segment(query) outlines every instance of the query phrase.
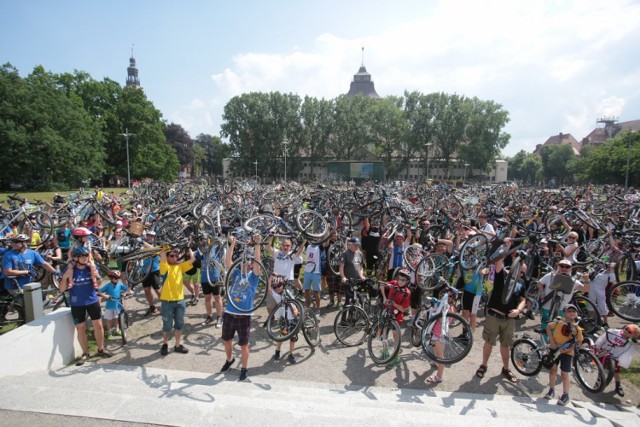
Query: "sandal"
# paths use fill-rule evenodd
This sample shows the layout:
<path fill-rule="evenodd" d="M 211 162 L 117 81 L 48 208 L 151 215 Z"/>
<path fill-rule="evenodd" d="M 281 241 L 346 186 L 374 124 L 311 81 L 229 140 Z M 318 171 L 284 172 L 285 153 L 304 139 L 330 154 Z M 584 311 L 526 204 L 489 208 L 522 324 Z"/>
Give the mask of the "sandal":
<path fill-rule="evenodd" d="M 477 378 L 484 378 L 485 374 L 487 371 L 487 366 L 483 365 L 480 365 L 475 374 Z"/>
<path fill-rule="evenodd" d="M 439 383 L 443 381 L 443 379 L 436 375 L 431 375 L 425 380 L 430 383 L 435 384 Z"/>
<path fill-rule="evenodd" d="M 81 366 L 85 364 L 90 355 L 87 353 L 83 353 L 76 363 L 76 366 Z"/>
<path fill-rule="evenodd" d="M 514 383 L 514 384 L 518 382 L 518 380 L 515 376 L 510 370 L 503 368 L 502 371 L 502 376 L 504 377 L 512 383 Z"/>

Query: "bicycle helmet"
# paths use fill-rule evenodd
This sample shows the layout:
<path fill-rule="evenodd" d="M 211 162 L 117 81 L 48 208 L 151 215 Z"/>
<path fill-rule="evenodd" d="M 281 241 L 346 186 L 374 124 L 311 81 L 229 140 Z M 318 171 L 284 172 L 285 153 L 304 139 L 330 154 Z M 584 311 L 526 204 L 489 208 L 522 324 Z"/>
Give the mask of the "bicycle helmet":
<path fill-rule="evenodd" d="M 110 278 L 115 278 L 119 279 L 121 276 L 121 275 L 120 271 L 116 270 L 110 270 L 109 272 L 108 270 L 107 276 Z"/>
<path fill-rule="evenodd" d="M 88 236 L 90 236 L 92 234 L 90 230 L 84 227 L 77 227 L 72 231 L 72 235 L 77 238 Z"/>
<path fill-rule="evenodd" d="M 633 338 L 640 338 L 640 328 L 638 325 L 634 324 L 626 324 L 623 329 L 626 333 L 628 335 Z"/>
<path fill-rule="evenodd" d="M 408 269 L 404 268 L 402 268 L 398 270 L 396 274 L 396 279 L 397 279 L 401 276 L 407 277 L 406 278 L 409 283 L 411 279 L 411 274 Z"/>
<path fill-rule="evenodd" d="M 30 237 L 24 234 L 19 234 L 15 236 L 14 236 L 12 240 L 15 242 L 28 242 L 31 240 Z"/>
<path fill-rule="evenodd" d="M 76 247 L 72 252 L 72 256 L 77 257 L 84 255 L 89 255 L 89 249 L 83 246 L 79 246 L 81 247 Z"/>
<path fill-rule="evenodd" d="M 271 287 L 274 288 L 278 288 L 285 285 L 286 281 L 285 277 L 281 275 L 273 275 L 271 279 Z"/>

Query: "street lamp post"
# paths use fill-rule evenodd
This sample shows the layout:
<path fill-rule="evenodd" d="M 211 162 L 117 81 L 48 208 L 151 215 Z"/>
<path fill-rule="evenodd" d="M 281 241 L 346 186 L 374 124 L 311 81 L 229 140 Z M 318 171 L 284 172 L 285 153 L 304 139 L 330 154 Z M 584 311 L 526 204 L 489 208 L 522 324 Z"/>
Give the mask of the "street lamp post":
<path fill-rule="evenodd" d="M 631 132 L 628 132 L 626 136 L 627 142 L 627 162 L 626 166 L 625 185 L 625 190 L 628 190 L 629 173 L 630 163 L 630 150 Z"/>
<path fill-rule="evenodd" d="M 464 172 L 463 179 L 463 183 L 465 183 L 466 179 L 466 172 L 467 168 L 469 165 L 470 164 L 466 163 L 464 165 Z"/>
<path fill-rule="evenodd" d="M 255 167 L 255 175 L 257 178 L 258 174 L 258 170 L 257 168 L 258 162 L 257 160 L 253 162 L 253 163 Z"/>
<path fill-rule="evenodd" d="M 285 138 L 283 142 L 284 148 L 284 181 L 286 185 L 287 179 L 287 161 L 288 147 L 289 141 L 286 139 Z"/>
<path fill-rule="evenodd" d="M 429 177 L 429 147 L 433 145 L 433 143 L 429 142 L 425 144 L 426 150 L 426 179 L 428 183 Z"/>
<path fill-rule="evenodd" d="M 128 133 L 128 128 L 125 128 L 125 133 L 119 135 L 124 136 L 126 143 L 126 149 L 127 165 L 128 187 L 130 190 L 131 188 L 130 165 L 129 150 L 129 137 L 131 136 L 135 136 L 135 134 Z"/>

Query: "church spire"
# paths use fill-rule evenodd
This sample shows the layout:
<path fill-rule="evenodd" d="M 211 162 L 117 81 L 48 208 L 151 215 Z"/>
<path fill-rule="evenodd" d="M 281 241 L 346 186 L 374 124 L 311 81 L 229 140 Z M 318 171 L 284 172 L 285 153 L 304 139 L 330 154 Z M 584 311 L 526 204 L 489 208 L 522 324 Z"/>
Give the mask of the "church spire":
<path fill-rule="evenodd" d="M 354 78 L 350 85 L 350 89 L 346 96 L 354 96 L 359 94 L 375 98 L 379 98 L 379 96 L 375 90 L 374 84 L 371 80 L 371 74 L 368 73 L 364 65 L 364 47 L 362 47 L 362 59 L 361 66 L 358 71 L 354 76 Z"/>
<path fill-rule="evenodd" d="M 133 46 L 132 44 L 131 52 L 130 65 L 127 69 L 127 78 L 125 88 L 134 87 L 140 87 L 140 81 L 138 75 L 138 70 L 136 66 L 136 61 L 133 55 Z"/>

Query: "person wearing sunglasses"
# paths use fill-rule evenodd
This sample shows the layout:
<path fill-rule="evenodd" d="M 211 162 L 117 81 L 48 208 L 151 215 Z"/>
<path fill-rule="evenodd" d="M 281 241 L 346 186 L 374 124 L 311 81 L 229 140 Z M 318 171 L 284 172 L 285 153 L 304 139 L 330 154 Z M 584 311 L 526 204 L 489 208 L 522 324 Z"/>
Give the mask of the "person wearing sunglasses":
<path fill-rule="evenodd" d="M 166 275 L 160 295 L 161 306 L 163 342 L 161 349 L 161 355 L 166 356 L 168 353 L 168 344 L 170 332 L 173 328 L 175 340 L 174 352 L 182 354 L 188 353 L 188 349 L 181 344 L 182 333 L 186 308 L 186 303 L 184 299 L 184 288 L 183 275 L 192 268 L 195 261 L 195 256 L 192 250 L 188 249 L 184 260 L 180 253 L 176 250 L 160 252 L 160 275 Z"/>
<path fill-rule="evenodd" d="M 574 252 L 578 249 L 579 245 L 578 241 L 579 237 L 578 233 L 574 231 L 571 231 L 566 238 L 567 242 L 565 246 L 558 242 L 555 243 L 554 252 L 565 258 L 569 259 L 573 256 Z"/>
<path fill-rule="evenodd" d="M 554 291 L 552 285 L 557 275 L 572 276 L 572 262 L 566 259 L 562 259 L 556 263 L 556 270 L 543 276 L 538 283 L 538 287 L 539 293 L 542 297 L 541 314 L 541 328 L 545 330 L 550 319 L 550 313 L 551 305 L 553 300 L 552 295 Z M 579 291 L 584 292 L 588 292 L 590 288 L 590 281 L 588 273 L 584 273 L 579 280 L 574 280 L 572 292 L 565 294 L 560 309 L 557 315 L 562 316 L 564 307 L 569 304 L 573 294 Z"/>
<path fill-rule="evenodd" d="M 633 357 L 637 354 L 640 347 L 639 341 L 640 339 L 640 326 L 631 323 L 626 325 L 620 329 L 608 329 L 598 337 L 595 344 L 597 353 L 606 352 L 610 354 L 615 363 L 614 377 L 615 385 L 615 392 L 619 397 L 624 397 L 625 393 L 621 383 L 621 369 L 630 367 Z"/>

